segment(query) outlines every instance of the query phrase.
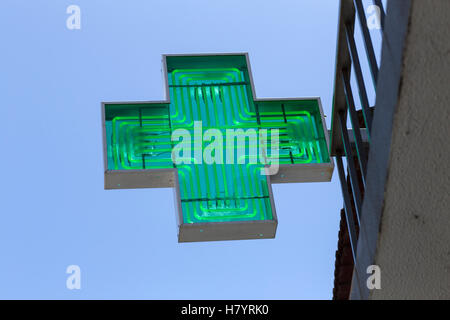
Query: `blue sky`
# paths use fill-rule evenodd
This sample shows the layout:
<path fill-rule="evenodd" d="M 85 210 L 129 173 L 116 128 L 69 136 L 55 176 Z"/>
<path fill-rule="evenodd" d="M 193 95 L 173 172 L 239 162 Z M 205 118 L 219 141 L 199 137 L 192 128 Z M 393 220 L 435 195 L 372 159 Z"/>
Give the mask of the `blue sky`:
<path fill-rule="evenodd" d="M 176 236 L 175 212 L 172 189 L 104 190 L 100 101 L 162 100 L 163 96 L 161 53 L 248 52 L 258 98 L 309 97 L 320 96 L 329 128 L 333 90 L 338 0 L 283 1 L 222 1 L 200 0 L 167 1 L 47 0 L 3 0 L 0 5 L 0 88 L 2 119 L 0 142 L 2 147 L 0 197 L 0 298 L 39 299 L 330 299 L 332 294 L 339 216 L 342 200 L 336 172 L 331 183 L 317 183 L 272 185 L 279 222 L 276 239 L 178 244 Z M 66 29 L 66 9 L 71 3 L 81 7 L 81 30 Z M 66 289 L 66 267 L 73 264 L 81 267 L 81 290 Z"/>

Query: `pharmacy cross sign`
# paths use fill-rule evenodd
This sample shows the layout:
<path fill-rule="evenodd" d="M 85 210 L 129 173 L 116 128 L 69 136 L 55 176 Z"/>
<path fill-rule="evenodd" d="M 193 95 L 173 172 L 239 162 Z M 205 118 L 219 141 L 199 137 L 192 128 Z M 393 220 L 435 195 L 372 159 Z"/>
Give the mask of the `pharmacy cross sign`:
<path fill-rule="evenodd" d="M 166 100 L 146 102 L 102 102 L 103 136 L 105 172 L 105 189 L 174 187 L 179 242 L 271 238 L 275 237 L 277 222 L 271 183 L 331 181 L 333 163 L 328 153 L 328 138 L 319 98 L 297 99 L 256 99 L 248 54 L 232 54 L 163 55 L 163 71 L 165 78 Z"/>

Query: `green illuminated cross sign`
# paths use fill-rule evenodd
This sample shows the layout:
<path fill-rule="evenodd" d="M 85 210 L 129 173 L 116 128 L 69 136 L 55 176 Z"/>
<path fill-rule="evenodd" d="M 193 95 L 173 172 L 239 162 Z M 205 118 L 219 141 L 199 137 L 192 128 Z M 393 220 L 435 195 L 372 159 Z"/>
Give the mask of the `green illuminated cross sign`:
<path fill-rule="evenodd" d="M 105 189 L 161 187 L 174 187 L 178 226 L 178 238 L 180 242 L 196 241 L 273 238 L 276 232 L 277 218 L 270 183 L 330 181 L 334 166 L 328 154 L 328 138 L 319 99 L 256 99 L 248 58 L 248 54 L 215 54 L 211 55 L 163 55 L 163 61 L 166 90 L 166 100 L 149 102 L 120 102 L 102 103 L 105 171 Z M 270 134 L 276 128 L 279 133 L 279 172 L 274 175 L 262 175 L 263 162 L 255 161 L 259 154 L 252 153 L 252 147 L 264 129 L 269 131 L 268 142 L 273 138 Z M 192 146 L 192 154 L 182 154 L 183 163 L 179 164 L 172 161 L 172 152 L 179 141 L 172 138 L 179 128 L 190 134 L 194 138 L 186 143 Z M 201 152 L 208 148 L 211 141 L 224 147 L 224 161 L 210 164 L 204 161 Z M 226 137 L 227 130 L 236 129 L 236 141 L 227 139 L 219 140 L 215 137 L 206 137 L 210 128 Z M 248 140 L 244 147 L 235 144 L 239 138 Z M 233 148 L 233 160 L 225 159 L 225 154 Z"/>

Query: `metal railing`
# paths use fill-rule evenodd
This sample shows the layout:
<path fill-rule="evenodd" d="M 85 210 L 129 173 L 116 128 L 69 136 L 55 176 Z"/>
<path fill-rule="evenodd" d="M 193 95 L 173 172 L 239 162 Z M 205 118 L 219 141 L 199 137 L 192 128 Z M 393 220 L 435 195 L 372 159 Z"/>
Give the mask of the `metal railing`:
<path fill-rule="evenodd" d="M 339 28 L 338 35 L 336 69 L 334 89 L 330 152 L 336 159 L 338 173 L 342 190 L 345 214 L 352 251 L 355 264 L 357 251 L 358 235 L 362 212 L 362 205 L 364 197 L 366 182 L 367 165 L 374 108 L 370 105 L 359 54 L 354 36 L 356 15 L 360 23 L 361 33 L 372 80 L 376 91 L 379 70 L 373 44 L 369 30 L 362 0 L 340 0 Z M 351 71 L 353 67 L 361 109 L 357 110 L 351 83 Z M 373 4 L 380 8 L 380 18 L 381 32 L 384 28 L 385 14 L 381 0 L 373 0 Z M 348 116 L 353 130 L 347 130 L 347 120 Z M 346 158 L 346 168 L 342 158 Z M 348 132 L 353 134 L 352 140 Z"/>

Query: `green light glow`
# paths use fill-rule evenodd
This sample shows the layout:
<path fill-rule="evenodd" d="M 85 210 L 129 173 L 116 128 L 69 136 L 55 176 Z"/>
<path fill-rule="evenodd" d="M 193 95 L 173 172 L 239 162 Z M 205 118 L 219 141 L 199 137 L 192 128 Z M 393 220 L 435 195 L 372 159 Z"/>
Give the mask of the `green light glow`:
<path fill-rule="evenodd" d="M 206 56 L 198 57 L 172 56 L 167 58 L 167 70 L 170 104 L 160 103 L 111 104 L 105 106 L 108 170 L 128 170 L 177 168 L 180 183 L 183 223 L 190 223 L 262 220 L 273 220 L 267 177 L 260 174 L 261 164 L 252 164 L 250 156 L 245 156 L 245 164 L 200 164 L 193 161 L 189 164 L 174 165 L 171 158 L 171 152 L 175 142 L 171 142 L 171 133 L 180 128 L 188 130 L 194 137 L 194 121 L 202 121 L 203 131 L 212 128 L 219 129 L 225 138 L 227 129 L 269 129 L 279 129 L 280 137 L 279 164 L 330 163 L 319 107 L 317 100 L 285 100 L 255 101 L 252 92 L 247 64 L 243 56 Z M 247 142 L 245 154 L 249 155 L 249 147 Z M 234 144 L 234 154 L 237 155 L 237 148 Z M 227 146 L 224 141 L 224 154 Z M 192 150 L 194 152 L 194 140 Z"/>

